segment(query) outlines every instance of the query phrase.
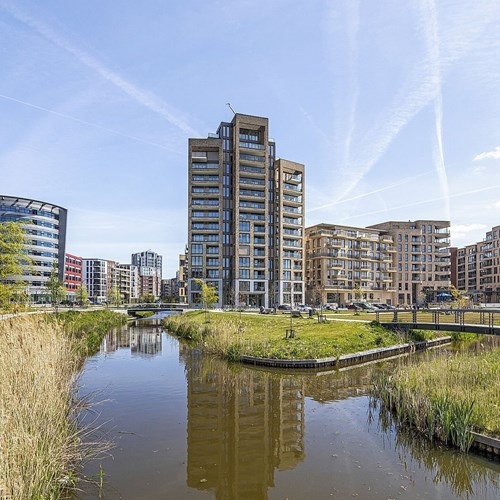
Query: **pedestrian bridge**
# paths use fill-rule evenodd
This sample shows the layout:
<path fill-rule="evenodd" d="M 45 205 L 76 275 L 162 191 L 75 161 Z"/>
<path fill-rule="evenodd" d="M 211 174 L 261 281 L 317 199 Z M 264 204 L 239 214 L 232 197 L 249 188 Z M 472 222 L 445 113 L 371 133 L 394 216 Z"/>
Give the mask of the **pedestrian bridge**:
<path fill-rule="evenodd" d="M 417 309 L 405 310 L 397 309 L 399 310 L 381 311 L 375 311 L 376 320 L 386 327 L 394 329 L 399 328 L 409 328 L 427 330 L 435 330 L 461 332 L 476 333 L 492 335 L 500 335 L 500 309 Z"/>
<path fill-rule="evenodd" d="M 128 308 L 126 313 L 130 316 L 137 316 L 137 312 L 152 312 L 156 313 L 168 311 L 177 311 L 181 312 L 188 307 L 187 304 L 175 303 L 160 303 L 158 304 L 150 303 L 148 304 L 138 304 Z"/>

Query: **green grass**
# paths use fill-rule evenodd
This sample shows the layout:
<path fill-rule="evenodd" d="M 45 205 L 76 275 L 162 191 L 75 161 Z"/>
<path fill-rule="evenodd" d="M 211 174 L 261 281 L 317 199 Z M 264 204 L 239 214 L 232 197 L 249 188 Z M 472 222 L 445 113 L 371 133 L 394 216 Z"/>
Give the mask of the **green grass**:
<path fill-rule="evenodd" d="M 468 450 L 472 442 L 471 430 L 500 437 L 500 348 L 479 353 L 464 352 L 460 351 L 450 355 L 436 357 L 405 366 L 401 366 L 391 375 L 385 374 L 374 380 L 373 396 L 379 400 L 382 408 L 391 412 L 398 423 L 414 428 L 432 439 L 436 438 L 446 443 L 450 443 L 464 451 Z"/>
<path fill-rule="evenodd" d="M 334 357 L 375 348 L 392 346 L 412 339 L 412 332 L 402 335 L 388 330 L 373 322 L 348 322 L 332 321 L 319 324 L 315 318 L 293 318 L 293 328 L 296 338 L 285 338 L 286 330 L 290 328 L 290 317 L 286 315 L 241 314 L 234 312 L 210 312 L 210 322 L 206 322 L 203 310 L 179 315 L 168 316 L 164 321 L 165 327 L 174 334 L 196 343 L 206 350 L 231 359 L 237 359 L 242 355 L 247 355 L 278 359 L 306 359 Z"/>
<path fill-rule="evenodd" d="M 89 356 L 94 354 L 98 351 L 103 338 L 112 328 L 121 326 L 127 322 L 127 316 L 123 314 L 117 313 L 107 310 L 96 310 L 94 311 L 70 311 L 51 314 L 47 314 L 47 320 L 61 323 L 65 331 L 79 341 L 76 345 L 78 346 L 79 354 L 83 356 Z"/>
<path fill-rule="evenodd" d="M 155 315 L 155 312 L 151 311 L 137 311 L 133 314 L 135 314 L 135 317 L 142 318 L 147 318 Z"/>

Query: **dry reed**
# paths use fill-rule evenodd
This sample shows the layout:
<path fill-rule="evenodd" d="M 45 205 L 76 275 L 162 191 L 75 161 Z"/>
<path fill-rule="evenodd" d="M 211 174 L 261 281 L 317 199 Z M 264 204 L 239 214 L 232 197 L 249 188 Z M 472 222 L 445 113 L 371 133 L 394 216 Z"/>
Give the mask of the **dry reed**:
<path fill-rule="evenodd" d="M 82 442 L 82 430 L 75 424 L 80 403 L 74 397 L 74 390 L 81 359 L 74 344 L 75 340 L 63 332 L 63 326 L 57 322 L 48 322 L 43 318 L 32 316 L 0 321 L 0 497 L 17 499 L 42 498 L 59 498 L 76 485 L 77 479 L 75 472 L 82 461 L 97 449 Z"/>

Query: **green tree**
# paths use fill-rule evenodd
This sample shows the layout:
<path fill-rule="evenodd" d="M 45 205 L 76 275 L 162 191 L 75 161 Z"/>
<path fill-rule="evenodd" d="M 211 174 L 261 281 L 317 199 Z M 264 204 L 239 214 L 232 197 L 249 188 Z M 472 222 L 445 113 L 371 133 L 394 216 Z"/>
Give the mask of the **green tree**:
<path fill-rule="evenodd" d="M 154 295 L 150 293 L 148 293 L 140 297 L 139 301 L 142 303 L 155 303 L 156 301 L 156 299 Z"/>
<path fill-rule="evenodd" d="M 457 289 L 453 284 L 450 289 L 450 292 L 453 298 L 457 305 L 457 307 L 461 309 L 470 307 L 471 300 L 469 296 L 467 296 L 465 291 Z"/>
<path fill-rule="evenodd" d="M 58 267 L 56 263 L 54 263 L 51 272 L 50 276 L 45 285 L 46 290 L 47 289 L 52 305 L 57 306 L 65 297 L 66 291 L 63 285 L 59 279 L 58 272 Z"/>
<path fill-rule="evenodd" d="M 79 285 L 76 290 L 75 297 L 77 302 L 83 307 L 87 307 L 89 303 L 89 301 L 88 292 L 86 287 L 83 283 L 83 285 Z"/>
<path fill-rule="evenodd" d="M 363 290 L 359 283 L 356 283 L 356 284 L 353 290 L 355 299 L 357 300 L 361 300 L 363 296 Z"/>
<path fill-rule="evenodd" d="M 118 287 L 114 286 L 108 291 L 107 296 L 107 302 L 113 304 L 111 305 L 117 306 L 121 304 L 122 302 L 122 296 Z"/>
<path fill-rule="evenodd" d="M 199 286 L 201 293 L 201 301 L 203 305 L 205 312 L 205 321 L 209 321 L 209 309 L 213 308 L 214 304 L 218 302 L 218 296 L 217 291 L 215 287 L 205 282 L 204 280 L 198 278 L 193 281 Z"/>
<path fill-rule="evenodd" d="M 31 260 L 26 253 L 26 245 L 27 241 L 26 234 L 22 226 L 19 222 L 8 222 L 0 224 L 0 307 L 5 309 L 9 308 L 11 304 L 26 300 L 26 295 L 23 291 L 24 284 L 20 279 L 23 273 L 23 266 L 31 264 Z"/>

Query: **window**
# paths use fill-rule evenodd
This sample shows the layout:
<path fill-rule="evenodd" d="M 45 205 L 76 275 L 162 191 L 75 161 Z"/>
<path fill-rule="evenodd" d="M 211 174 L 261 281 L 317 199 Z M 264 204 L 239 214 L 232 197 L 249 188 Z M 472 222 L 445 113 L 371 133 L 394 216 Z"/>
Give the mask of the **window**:
<path fill-rule="evenodd" d="M 239 227 L 240 231 L 250 231 L 250 222 L 246 221 L 240 221 L 239 223 Z"/>
<path fill-rule="evenodd" d="M 250 258 L 248 257 L 240 257 L 239 260 L 239 266 L 242 267 L 250 267 Z"/>
<path fill-rule="evenodd" d="M 193 244 L 191 247 L 191 253 L 194 254 L 202 254 L 203 252 L 203 245 L 199 244 Z"/>
<path fill-rule="evenodd" d="M 242 281 L 239 283 L 239 287 L 240 291 L 250 291 L 250 282 L 248 281 Z"/>
<path fill-rule="evenodd" d="M 207 254 L 218 254 L 219 252 L 219 248 L 215 246 L 208 246 L 207 249 Z"/>
<path fill-rule="evenodd" d="M 199 256 L 193 256 L 191 260 L 191 265 L 194 266 L 199 266 L 203 265 L 203 257 Z"/>
<path fill-rule="evenodd" d="M 219 266 L 219 259 L 217 258 L 208 258 L 207 261 L 207 266 Z"/>
<path fill-rule="evenodd" d="M 192 273 L 191 273 L 193 278 L 202 278 L 202 268 L 192 268 Z"/>
<path fill-rule="evenodd" d="M 250 234 L 246 233 L 240 233 L 239 238 L 239 243 L 248 244 L 250 243 Z"/>
<path fill-rule="evenodd" d="M 248 269 L 240 269 L 239 272 L 239 278 L 242 279 L 250 279 L 250 270 Z"/>

